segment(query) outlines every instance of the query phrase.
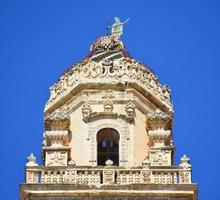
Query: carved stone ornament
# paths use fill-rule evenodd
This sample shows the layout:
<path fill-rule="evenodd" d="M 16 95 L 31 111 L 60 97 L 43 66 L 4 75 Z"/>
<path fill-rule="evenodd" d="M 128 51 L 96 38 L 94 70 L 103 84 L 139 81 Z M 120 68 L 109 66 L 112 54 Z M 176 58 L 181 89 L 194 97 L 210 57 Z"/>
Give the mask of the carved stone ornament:
<path fill-rule="evenodd" d="M 162 150 L 150 150 L 149 154 L 150 164 L 152 166 L 170 166 L 171 164 L 171 151 L 166 150 L 160 151 Z"/>
<path fill-rule="evenodd" d="M 185 155 L 181 158 L 181 162 L 179 166 L 182 168 L 182 171 L 179 172 L 179 182 L 185 184 L 190 184 L 192 181 L 191 168 L 191 164 L 189 163 L 190 159 L 191 158 L 189 158 L 184 154 Z"/>
<path fill-rule="evenodd" d="M 36 158 L 32 152 L 30 155 L 30 156 L 27 157 L 27 161 L 26 166 L 38 166 L 38 164 L 36 162 Z"/>
<path fill-rule="evenodd" d="M 172 116 L 171 118 L 170 114 L 164 112 L 159 109 L 156 109 L 153 113 L 149 113 L 147 116 L 147 129 L 150 130 L 158 129 L 159 128 L 168 129 L 172 128 Z"/>
<path fill-rule="evenodd" d="M 70 119 L 69 115 L 62 110 L 58 110 L 58 109 L 49 114 L 45 117 L 45 126 L 46 130 L 68 130 L 69 128 L 70 123 Z"/>
<path fill-rule="evenodd" d="M 124 44 L 116 37 L 112 35 L 108 35 L 110 36 L 103 36 L 99 38 L 91 45 L 90 50 L 91 52 L 93 49 L 110 50 L 117 50 L 122 49 L 124 48 Z"/>
<path fill-rule="evenodd" d="M 102 83 L 108 84 L 129 82 L 137 84 L 153 97 L 159 101 L 167 108 L 172 112 L 172 103 L 170 97 L 170 89 L 165 84 L 164 86 L 160 84 L 159 80 L 149 67 L 131 58 L 127 55 L 126 51 L 122 42 L 113 36 L 105 36 L 97 39 L 97 40 L 91 47 L 91 56 L 73 66 L 61 76 L 59 81 L 53 85 L 50 89 L 51 96 L 46 106 L 46 110 L 54 104 L 59 102 L 61 98 L 62 98 L 69 94 L 76 87 L 82 83 L 104 84 Z"/>
<path fill-rule="evenodd" d="M 160 147 L 164 147 L 166 144 L 167 139 L 170 139 L 171 133 L 172 123 L 172 119 L 170 115 L 161 111 L 162 110 L 157 109 L 156 111 L 147 115 L 147 128 L 150 141 L 151 144 L 156 148 Z"/>
<path fill-rule="evenodd" d="M 68 135 L 68 131 L 46 131 L 45 136 L 46 134 L 46 140 L 47 146 L 51 147 L 52 148 L 57 148 L 61 147 L 68 146 L 69 139 Z"/>
<path fill-rule="evenodd" d="M 190 160 L 191 159 L 187 157 L 185 153 L 181 159 L 181 162 L 179 166 L 185 168 L 186 169 L 190 169 L 191 167 Z"/>
<path fill-rule="evenodd" d="M 103 101 L 104 111 L 104 112 L 108 113 L 112 113 L 113 109 L 113 101 L 110 99 L 116 98 L 114 96 L 109 93 L 107 94 L 101 98 L 106 100 Z"/>
<path fill-rule="evenodd" d="M 112 166 L 113 165 L 113 161 L 110 159 L 109 159 L 105 161 L 105 165 L 108 166 Z"/>
<path fill-rule="evenodd" d="M 84 105 L 83 103 L 82 110 L 83 119 L 84 118 L 88 118 L 92 112 L 92 109 L 89 103 L 87 101 Z"/>
<path fill-rule="evenodd" d="M 66 151 L 46 151 L 46 160 L 45 165 L 48 166 L 67 166 L 67 160 L 68 152 Z"/>
<path fill-rule="evenodd" d="M 126 113 L 126 117 L 129 119 L 133 119 L 135 115 L 135 107 L 134 103 L 131 102 L 133 101 L 130 101 L 126 104 L 125 109 Z"/>
<path fill-rule="evenodd" d="M 76 164 L 77 163 L 73 160 L 69 160 L 71 161 L 68 161 L 68 165 L 71 166 L 75 166 Z"/>

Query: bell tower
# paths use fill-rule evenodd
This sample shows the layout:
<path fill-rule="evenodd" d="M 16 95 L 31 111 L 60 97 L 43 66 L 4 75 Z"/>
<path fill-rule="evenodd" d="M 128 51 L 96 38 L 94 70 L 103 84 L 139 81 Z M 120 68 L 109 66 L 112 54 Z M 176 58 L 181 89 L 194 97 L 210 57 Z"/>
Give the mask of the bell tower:
<path fill-rule="evenodd" d="M 50 97 L 45 106 L 44 115 L 44 130 L 42 150 L 43 165 L 39 166 L 33 154 L 28 157 L 25 169 L 25 183 L 20 185 L 20 200 L 27 200 L 107 200 L 139 200 L 197 200 L 197 184 L 192 183 L 190 160 L 185 154 L 178 165 L 174 164 L 173 123 L 174 114 L 169 87 L 161 84 L 158 78 L 149 67 L 131 57 L 120 38 L 124 22 L 120 22 L 117 17 L 117 23 L 112 26 L 112 34 L 100 37 L 91 45 L 89 54 L 83 60 L 72 66 L 63 73 L 58 81 L 50 87 Z"/>

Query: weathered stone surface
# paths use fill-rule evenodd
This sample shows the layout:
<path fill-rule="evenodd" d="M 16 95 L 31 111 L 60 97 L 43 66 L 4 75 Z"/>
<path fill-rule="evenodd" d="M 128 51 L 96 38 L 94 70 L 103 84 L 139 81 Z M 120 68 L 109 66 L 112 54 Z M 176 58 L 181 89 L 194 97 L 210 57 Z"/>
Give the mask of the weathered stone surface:
<path fill-rule="evenodd" d="M 174 150 L 172 129 L 173 121 L 173 110 L 169 87 L 161 84 L 159 80 L 150 68 L 130 57 L 122 42 L 116 37 L 111 35 L 102 37 L 92 44 L 90 54 L 82 61 L 73 66 L 62 75 L 57 83 L 50 88 L 51 95 L 45 107 L 44 119 L 45 127 L 42 151 L 43 165 L 39 167 L 33 155 L 29 157 L 26 165 L 25 176 L 26 183 L 20 186 L 20 200 L 130 200 L 197 200 L 197 185 L 191 183 L 191 167 L 188 157 L 184 156 L 178 166 L 174 166 L 173 159 Z"/>

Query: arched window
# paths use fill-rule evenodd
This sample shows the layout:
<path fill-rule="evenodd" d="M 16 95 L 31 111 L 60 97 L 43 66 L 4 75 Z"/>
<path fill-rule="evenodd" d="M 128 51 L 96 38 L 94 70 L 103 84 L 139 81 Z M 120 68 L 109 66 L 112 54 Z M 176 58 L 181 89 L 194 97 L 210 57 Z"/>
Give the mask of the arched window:
<path fill-rule="evenodd" d="M 97 134 L 97 160 L 98 165 L 103 165 L 104 167 L 106 160 L 108 160 L 109 159 L 113 161 L 113 165 L 119 165 L 119 134 L 115 129 L 109 128 L 103 128 L 105 129 L 101 129 Z"/>

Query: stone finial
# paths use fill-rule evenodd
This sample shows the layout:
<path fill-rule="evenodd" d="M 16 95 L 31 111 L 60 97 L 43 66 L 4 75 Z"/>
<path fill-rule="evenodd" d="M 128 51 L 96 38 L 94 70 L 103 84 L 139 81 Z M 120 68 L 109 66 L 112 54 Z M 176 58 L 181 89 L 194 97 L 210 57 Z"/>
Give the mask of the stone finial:
<path fill-rule="evenodd" d="M 26 166 L 38 166 L 38 164 L 36 162 L 36 158 L 32 152 L 30 155 L 30 156 L 27 157 L 27 161 Z"/>
<path fill-rule="evenodd" d="M 113 161 L 110 159 L 109 159 L 105 161 L 105 165 L 108 166 L 112 166 L 113 165 Z"/>
<path fill-rule="evenodd" d="M 181 159 L 181 162 L 179 166 L 185 168 L 191 168 L 190 159 L 190 158 L 186 156 L 186 155 L 185 153 Z"/>
<path fill-rule="evenodd" d="M 76 166 L 76 162 L 74 160 L 70 160 L 69 162 L 68 160 L 68 165 L 71 166 Z"/>

